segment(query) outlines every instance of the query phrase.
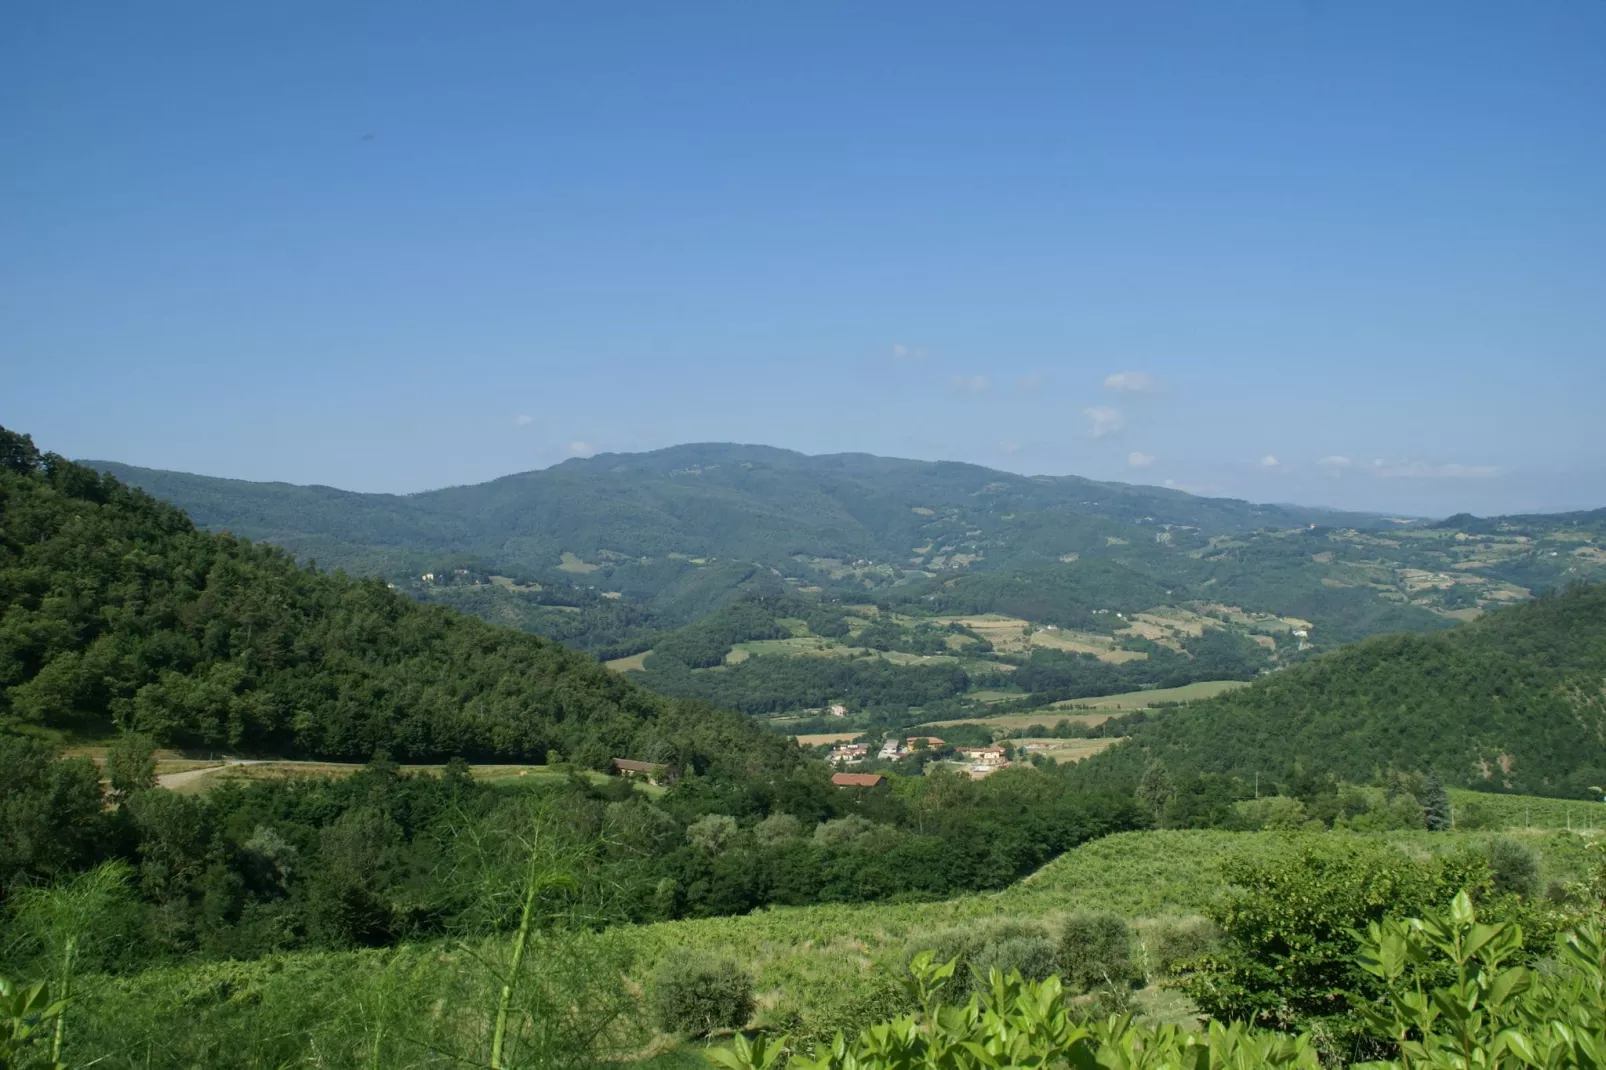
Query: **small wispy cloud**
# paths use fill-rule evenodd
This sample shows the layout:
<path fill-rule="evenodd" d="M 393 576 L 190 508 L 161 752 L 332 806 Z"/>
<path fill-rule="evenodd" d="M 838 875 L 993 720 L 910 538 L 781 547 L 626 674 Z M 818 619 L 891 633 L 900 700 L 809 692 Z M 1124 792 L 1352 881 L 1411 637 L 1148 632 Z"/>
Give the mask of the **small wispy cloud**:
<path fill-rule="evenodd" d="M 1088 433 L 1094 438 L 1101 438 L 1118 433 L 1124 426 L 1124 416 L 1120 411 L 1112 408 L 1095 406 L 1083 409 L 1083 414 L 1089 423 Z"/>
<path fill-rule="evenodd" d="M 1002 441 L 997 443 L 997 448 L 1001 453 L 1010 454 L 1018 451 L 1022 448 L 1020 443 L 1007 441 Z"/>
<path fill-rule="evenodd" d="M 517 426 L 521 427 L 528 426 L 534 422 L 534 418 L 530 415 L 521 413 L 514 418 L 513 423 Z"/>
<path fill-rule="evenodd" d="M 1111 374 L 1106 377 L 1103 384 L 1106 388 L 1127 393 L 1155 393 L 1159 391 L 1159 383 L 1147 373 L 1136 371 L 1124 371 Z"/>
<path fill-rule="evenodd" d="M 977 395 L 987 392 L 992 384 L 987 376 L 977 376 L 951 376 L 949 380 L 951 386 L 959 392 L 973 395 Z"/>
<path fill-rule="evenodd" d="M 1341 455 L 1330 455 L 1317 460 L 1317 465 L 1332 474 L 1336 475 L 1351 467 L 1353 463 L 1349 457 Z"/>
<path fill-rule="evenodd" d="M 1269 454 L 1262 457 L 1259 462 L 1260 467 L 1270 470 L 1280 468 L 1282 465 L 1278 458 Z"/>
<path fill-rule="evenodd" d="M 891 347 L 891 354 L 894 359 L 903 360 L 923 360 L 927 355 L 925 351 L 902 343 L 894 343 Z"/>
<path fill-rule="evenodd" d="M 567 453 L 572 456 L 581 457 L 589 457 L 597 452 L 596 447 L 590 443 L 580 440 L 570 442 L 566 449 Z"/>
<path fill-rule="evenodd" d="M 1017 390 L 1028 392 L 1036 390 L 1044 381 L 1044 376 L 1038 372 L 1033 372 L 1016 379 L 1014 384 Z"/>
<path fill-rule="evenodd" d="M 1423 478 L 1430 479 L 1493 478 L 1502 474 L 1503 469 L 1494 465 L 1471 465 L 1456 463 L 1432 464 L 1420 461 L 1388 461 L 1380 459 L 1373 462 L 1372 473 L 1383 478 Z"/>
<path fill-rule="evenodd" d="M 1145 468 L 1151 466 L 1156 459 L 1154 456 L 1138 451 L 1133 451 L 1128 454 L 1128 466 L 1134 468 Z"/>

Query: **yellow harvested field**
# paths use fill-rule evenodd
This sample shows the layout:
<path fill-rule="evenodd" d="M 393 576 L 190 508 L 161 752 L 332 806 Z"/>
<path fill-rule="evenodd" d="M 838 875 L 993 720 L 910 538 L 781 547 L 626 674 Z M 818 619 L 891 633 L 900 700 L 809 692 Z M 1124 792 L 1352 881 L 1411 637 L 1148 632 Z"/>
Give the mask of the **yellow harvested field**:
<path fill-rule="evenodd" d="M 652 652 L 648 650 L 631 656 L 615 659 L 605 662 L 606 667 L 616 672 L 645 671 L 644 660 Z"/>
<path fill-rule="evenodd" d="M 802 745 L 809 746 L 832 745 L 857 739 L 861 732 L 839 732 L 837 733 L 819 733 L 798 735 L 793 737 Z"/>

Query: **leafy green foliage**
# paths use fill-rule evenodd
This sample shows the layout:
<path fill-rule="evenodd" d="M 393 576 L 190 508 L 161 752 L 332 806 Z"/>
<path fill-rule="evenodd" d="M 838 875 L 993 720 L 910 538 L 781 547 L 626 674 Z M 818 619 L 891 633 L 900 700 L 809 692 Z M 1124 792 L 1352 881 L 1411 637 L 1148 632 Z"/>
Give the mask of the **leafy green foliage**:
<path fill-rule="evenodd" d="M 1223 950 L 1204 959 L 1186 982 L 1187 991 L 1207 1014 L 1287 1028 L 1309 1021 L 1347 1013 L 1349 994 L 1375 992 L 1366 974 L 1355 965 L 1355 930 L 1391 915 L 1423 913 L 1469 887 L 1480 892 L 1488 880 L 1486 857 L 1471 853 L 1419 862 L 1392 848 L 1347 841 L 1312 839 L 1293 857 L 1271 863 L 1237 862 L 1225 867 L 1234 890 L 1208 911 L 1223 933 Z"/>
<path fill-rule="evenodd" d="M 649 990 L 655 1023 L 666 1032 L 697 1037 L 722 1029 L 738 1029 L 747 1022 L 755 1009 L 753 977 L 733 960 L 701 954 L 665 959 L 651 977 Z"/>
<path fill-rule="evenodd" d="M 1135 977 L 1131 953 L 1131 934 L 1125 921 L 1115 914 L 1106 912 L 1078 912 L 1067 917 L 1063 923 L 1058 949 L 1058 958 L 1061 975 L 1071 991 L 1089 991 L 1103 986 L 1124 987 Z"/>

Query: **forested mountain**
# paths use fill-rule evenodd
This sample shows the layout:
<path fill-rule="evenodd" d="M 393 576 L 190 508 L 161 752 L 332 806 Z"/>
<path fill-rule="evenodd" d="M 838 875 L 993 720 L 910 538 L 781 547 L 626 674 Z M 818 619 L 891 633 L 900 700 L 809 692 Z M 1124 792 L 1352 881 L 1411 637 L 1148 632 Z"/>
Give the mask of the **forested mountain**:
<path fill-rule="evenodd" d="M 377 579 L 357 579 L 300 566 L 283 550 L 197 529 L 183 513 L 92 469 L 37 451 L 29 438 L 0 429 L 0 722 L 18 728 L 136 728 L 168 744 L 363 758 L 383 747 L 399 758 L 492 755 L 541 759 L 555 751 L 587 765 L 602 766 L 615 754 L 699 764 L 710 756 L 785 750 L 784 740 L 760 736 L 737 717 L 653 696 L 559 644 L 403 598 Z"/>
<path fill-rule="evenodd" d="M 402 496 L 236 481 L 86 461 L 187 510 L 200 525 L 282 545 L 301 559 L 391 580 L 402 592 L 553 638 L 610 659 L 634 654 L 740 595 L 794 593 L 844 601 L 890 601 L 909 612 L 998 613 L 1045 625 L 1086 628 L 1098 611 L 1129 613 L 1165 605 L 1283 619 L 1307 633 L 1301 649 L 1321 650 L 1378 633 L 1432 630 L 1571 580 L 1606 577 L 1600 524 L 1530 516 L 1517 529 L 1502 521 L 1460 517 L 1439 524 L 1192 496 L 1179 491 L 1060 477 L 1026 477 L 965 464 L 911 461 L 852 454 L 813 457 L 763 446 L 712 444 L 581 459 L 476 485 Z"/>
<path fill-rule="evenodd" d="M 1109 771 L 1124 767 L 1131 776 L 1156 758 L 1174 775 L 1198 772 L 1281 778 L 1297 764 L 1305 770 L 1361 782 L 1391 765 L 1410 772 L 1432 767 L 1449 783 L 1476 788 L 1568 796 L 1599 795 L 1598 785 L 1606 784 L 1606 585 L 1581 585 L 1503 610 L 1447 633 L 1377 637 L 1317 658 L 1220 697 L 1111 727 L 1133 738 L 1093 761 Z"/>

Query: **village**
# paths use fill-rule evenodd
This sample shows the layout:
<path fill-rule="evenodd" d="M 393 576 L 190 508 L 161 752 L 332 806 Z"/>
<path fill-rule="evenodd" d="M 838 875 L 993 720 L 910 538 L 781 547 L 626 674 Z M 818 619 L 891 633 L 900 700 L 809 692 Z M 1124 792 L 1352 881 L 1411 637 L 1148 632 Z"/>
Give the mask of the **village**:
<path fill-rule="evenodd" d="M 1008 743 L 983 746 L 951 746 L 938 736 L 887 737 L 877 749 L 873 743 L 857 742 L 837 744 L 830 751 L 826 759 L 840 770 L 833 775 L 832 782 L 840 787 L 876 787 L 887 780 L 881 773 L 848 771 L 844 768 L 863 764 L 867 761 L 892 762 L 923 752 L 932 760 L 965 772 L 973 779 L 982 779 L 1001 769 L 1022 763 L 1016 759 L 1017 748 Z M 1043 745 L 1029 742 L 1017 749 L 1027 753 Z"/>

